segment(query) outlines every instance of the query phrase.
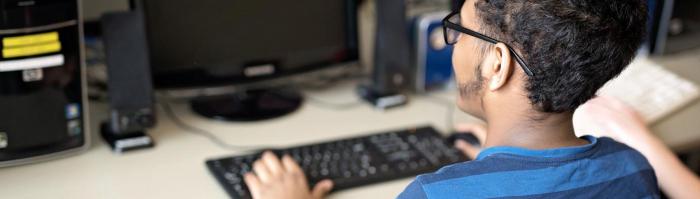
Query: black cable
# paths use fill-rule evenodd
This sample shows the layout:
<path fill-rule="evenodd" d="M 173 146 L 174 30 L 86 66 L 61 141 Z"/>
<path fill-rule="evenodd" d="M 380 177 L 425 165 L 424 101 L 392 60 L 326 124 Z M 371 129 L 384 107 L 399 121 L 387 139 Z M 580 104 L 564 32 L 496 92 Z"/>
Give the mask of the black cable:
<path fill-rule="evenodd" d="M 188 124 L 184 122 L 176 115 L 167 102 L 162 102 L 161 105 L 166 114 L 178 127 L 186 132 L 207 138 L 210 141 L 222 149 L 240 152 L 252 152 L 259 151 L 263 149 L 270 149 L 274 147 L 266 146 L 254 146 L 234 145 L 227 143 L 212 133 L 204 129 L 199 128 Z"/>

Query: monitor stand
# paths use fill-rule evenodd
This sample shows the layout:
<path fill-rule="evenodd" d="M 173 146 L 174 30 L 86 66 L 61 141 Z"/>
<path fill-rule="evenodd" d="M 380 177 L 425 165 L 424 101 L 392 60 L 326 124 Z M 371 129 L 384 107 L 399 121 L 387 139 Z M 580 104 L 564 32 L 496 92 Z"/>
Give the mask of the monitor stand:
<path fill-rule="evenodd" d="M 298 109 L 301 105 L 303 99 L 298 90 L 292 89 L 265 89 L 261 90 L 251 90 L 236 92 L 231 94 L 216 96 L 206 96 L 193 99 L 190 104 L 193 111 L 202 116 L 218 120 L 229 121 L 256 121 L 276 118 L 290 113 Z"/>

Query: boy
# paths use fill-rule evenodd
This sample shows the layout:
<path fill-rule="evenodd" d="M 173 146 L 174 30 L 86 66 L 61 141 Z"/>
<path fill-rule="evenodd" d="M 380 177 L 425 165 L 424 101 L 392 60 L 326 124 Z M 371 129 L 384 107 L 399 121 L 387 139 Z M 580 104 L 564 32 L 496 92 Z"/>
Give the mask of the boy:
<path fill-rule="evenodd" d="M 655 173 L 645 158 L 635 150 L 608 138 L 576 137 L 573 130 L 572 117 L 574 110 L 592 97 L 601 86 L 620 73 L 635 55 L 646 30 L 646 4 L 643 0 L 466 0 L 459 12 L 451 13 L 445 20 L 445 41 L 454 46 L 453 65 L 460 93 L 458 106 L 464 111 L 487 122 L 484 148 L 473 161 L 447 166 L 432 174 L 419 175 L 397 198 L 496 198 L 509 197 L 544 198 L 659 198 Z M 255 174 L 245 175 L 254 198 L 320 198 L 333 186 L 331 181 L 322 181 L 309 193 L 302 174 L 292 159 L 284 156 L 281 163 L 273 154 L 267 153 L 255 165 Z M 457 146 L 473 157 L 478 151 L 460 141 Z"/>

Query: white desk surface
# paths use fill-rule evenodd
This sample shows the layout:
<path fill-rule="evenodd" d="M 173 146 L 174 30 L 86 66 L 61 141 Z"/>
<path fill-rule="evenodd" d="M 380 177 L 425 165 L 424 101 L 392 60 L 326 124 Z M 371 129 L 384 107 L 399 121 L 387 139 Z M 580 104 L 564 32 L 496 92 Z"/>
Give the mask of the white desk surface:
<path fill-rule="evenodd" d="M 178 129 L 159 107 L 159 119 L 157 127 L 148 132 L 157 141 L 157 146 L 152 149 L 130 152 L 123 155 L 115 155 L 97 135 L 96 122 L 105 118 L 106 105 L 92 102 L 91 107 L 93 131 L 92 147 L 84 153 L 73 157 L 34 164 L 0 169 L 0 198 L 149 198 L 227 198 L 225 192 L 210 174 L 204 163 L 205 159 L 238 154 L 218 147 L 205 138 Z M 408 127 L 424 124 L 431 124 L 439 128 L 446 127 L 446 108 L 442 105 L 422 98 L 415 98 L 408 106 L 384 112 L 375 110 L 365 105 L 342 111 L 329 109 L 307 102 L 297 111 L 281 118 L 262 122 L 230 123 L 205 119 L 190 112 L 186 104 L 171 104 L 174 110 L 182 120 L 192 125 L 209 130 L 230 144 L 276 146 L 289 146 Z M 335 193 L 328 198 L 394 198 L 412 179 L 404 179 Z M 353 91 L 354 85 L 346 84 L 321 92 L 306 92 L 320 99 L 336 103 L 353 102 L 358 100 Z M 457 117 L 469 118 L 464 113 Z"/>
<path fill-rule="evenodd" d="M 149 132 L 158 144 L 152 149 L 132 152 L 122 155 L 115 155 L 99 137 L 96 128 L 98 122 L 106 118 L 106 105 L 97 103 L 91 103 L 92 147 L 83 154 L 67 158 L 34 164 L 0 169 L 0 198 L 111 198 L 117 199 L 130 198 L 227 198 L 225 192 L 205 168 L 204 161 L 209 158 L 232 155 L 238 152 L 221 149 L 204 138 L 177 128 L 159 107 L 159 125 Z M 428 97 L 415 96 L 407 106 L 383 112 L 364 106 L 343 110 L 327 109 L 310 102 L 305 103 L 301 109 L 285 117 L 264 122 L 232 123 L 213 121 L 194 115 L 185 104 L 174 104 L 173 108 L 180 118 L 192 125 L 209 130 L 230 144 L 254 146 L 258 145 L 289 146 L 359 135 L 426 124 L 431 124 L 446 133 L 446 108 Z M 700 135 L 697 120 L 700 116 L 700 103 L 696 102 L 654 125 L 654 129 L 665 142 L 676 149 L 699 145 Z M 330 199 L 383 198 L 394 198 L 412 180 L 408 178 L 337 192 L 330 195 Z M 658 59 L 668 68 L 696 82 L 700 83 L 700 67 L 696 65 L 700 60 L 700 56 L 681 55 Z M 355 85 L 346 83 L 323 91 L 310 91 L 306 93 L 316 98 L 336 103 L 353 102 L 358 100 L 353 91 Z M 472 122 L 477 121 L 467 115 L 455 110 L 455 122 Z M 453 99 L 451 93 L 439 93 L 439 98 Z M 698 55 L 699 50 L 690 55 Z"/>

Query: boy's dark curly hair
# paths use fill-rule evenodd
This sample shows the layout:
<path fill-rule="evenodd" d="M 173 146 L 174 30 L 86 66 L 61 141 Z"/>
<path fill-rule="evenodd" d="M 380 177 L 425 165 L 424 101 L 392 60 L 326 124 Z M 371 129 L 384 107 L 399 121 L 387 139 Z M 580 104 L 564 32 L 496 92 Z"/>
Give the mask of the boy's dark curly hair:
<path fill-rule="evenodd" d="M 481 21 L 481 32 L 500 40 L 516 49 L 523 57 L 534 73 L 528 80 L 526 87 L 530 101 L 539 111 L 556 113 L 572 111 L 594 96 L 595 92 L 608 81 L 618 75 L 632 60 L 645 36 L 647 21 L 647 9 L 645 0 L 476 0 L 476 12 Z"/>

